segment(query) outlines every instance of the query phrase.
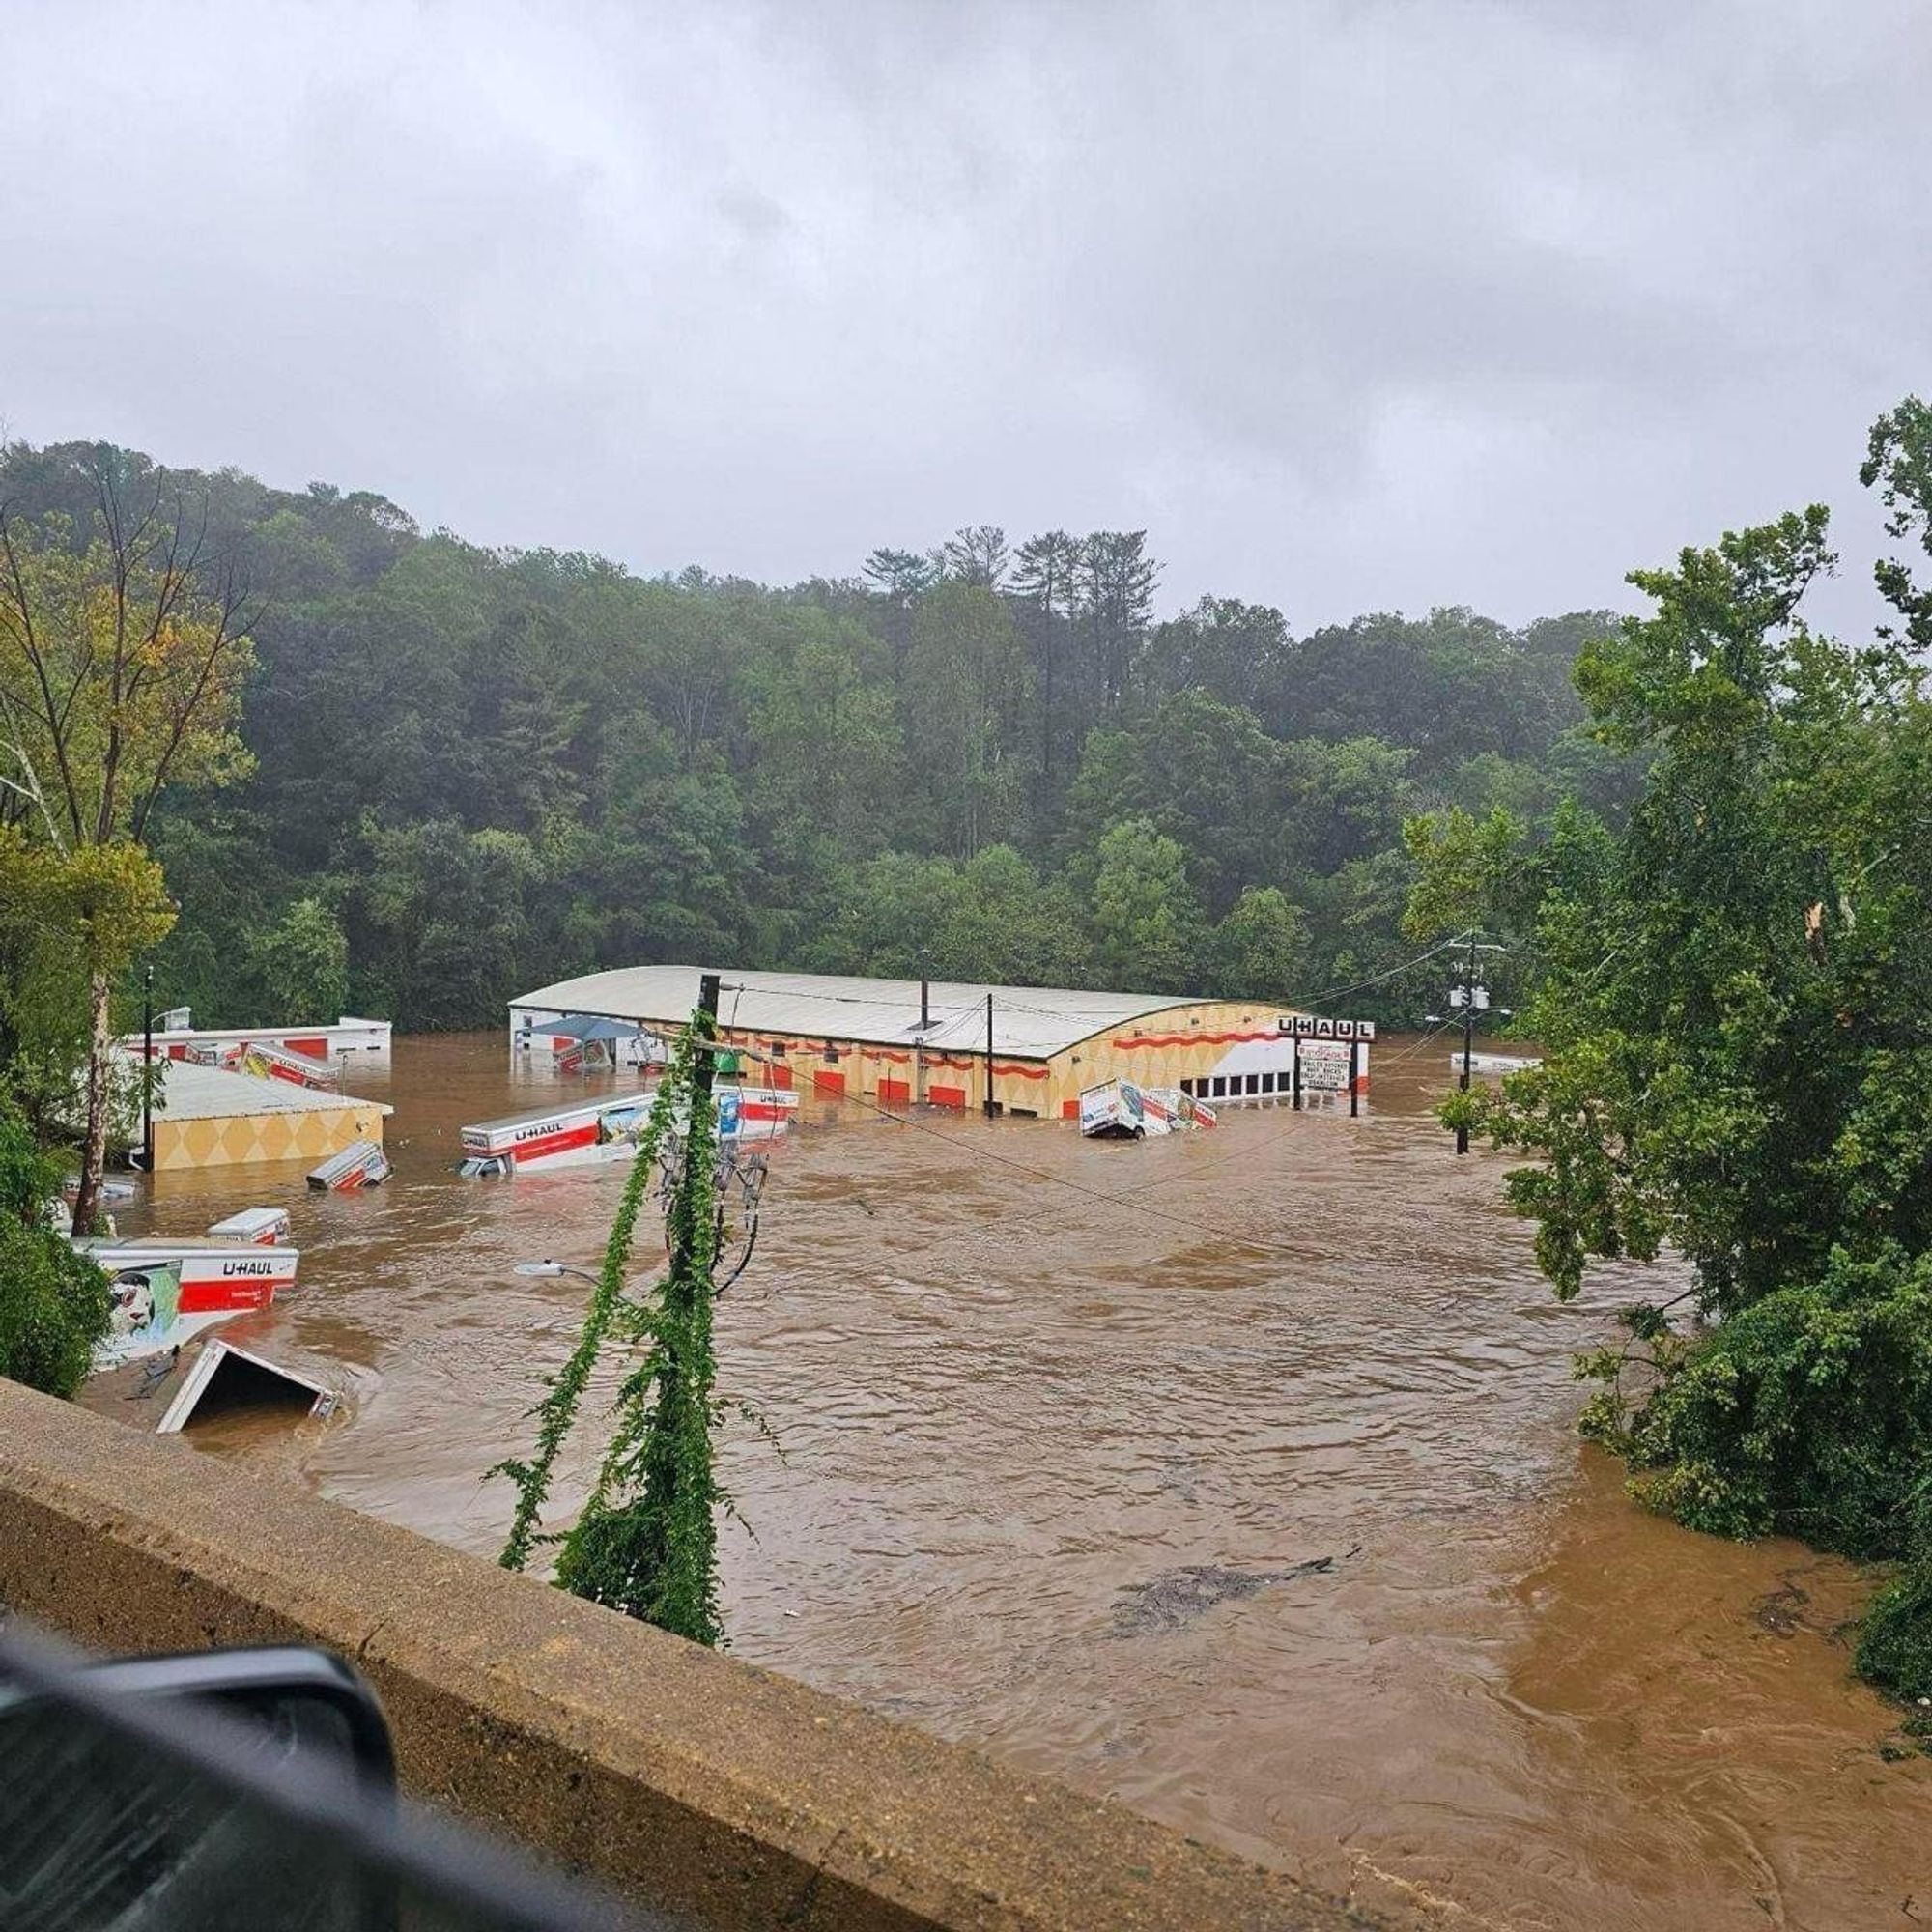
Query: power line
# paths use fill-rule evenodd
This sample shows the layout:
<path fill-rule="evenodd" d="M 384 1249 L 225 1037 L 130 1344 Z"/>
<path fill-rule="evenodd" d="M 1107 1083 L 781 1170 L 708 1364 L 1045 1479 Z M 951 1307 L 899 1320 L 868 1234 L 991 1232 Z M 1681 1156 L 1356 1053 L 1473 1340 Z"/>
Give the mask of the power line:
<path fill-rule="evenodd" d="M 1412 959 L 1364 980 L 1330 988 L 1308 998 L 1307 1004 L 1314 1006 L 1345 994 L 1383 983 L 1409 971 L 1463 942 L 1463 934 L 1443 941 Z"/>
<path fill-rule="evenodd" d="M 933 1127 L 907 1115 L 898 1114 L 865 1094 L 848 1092 L 842 1097 L 854 1100 L 889 1122 L 907 1127 L 944 1144 L 1039 1180 L 1056 1184 L 1110 1206 L 1160 1219 L 1192 1233 L 1264 1249 L 1270 1246 L 1240 1236 L 1230 1236 L 1227 1230 L 1151 1208 L 1145 1202 L 1107 1193 L 1063 1176 L 1035 1167 Z M 771 1057 L 742 1048 L 743 1056 L 769 1065 Z"/>
<path fill-rule="evenodd" d="M 1264 1252 L 1274 1252 L 1278 1244 L 1261 1241 L 1155 1208 L 1142 1200 L 1118 1196 L 1017 1160 L 932 1127 L 906 1115 L 895 1114 L 865 1094 L 848 1094 L 886 1120 L 1034 1179 L 1056 1184 L 1109 1206 L 1169 1223 L 1200 1236 L 1228 1240 Z"/>

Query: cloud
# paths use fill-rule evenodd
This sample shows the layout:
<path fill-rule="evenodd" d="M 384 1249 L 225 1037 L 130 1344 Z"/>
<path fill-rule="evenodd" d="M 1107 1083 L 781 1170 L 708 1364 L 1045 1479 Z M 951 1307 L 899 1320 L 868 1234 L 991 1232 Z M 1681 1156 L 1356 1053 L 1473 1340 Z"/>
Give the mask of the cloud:
<path fill-rule="evenodd" d="M 850 572 L 874 543 L 931 543 L 960 523 L 1148 526 L 1175 601 L 1209 590 L 1275 601 L 1302 627 L 1369 609 L 1466 601 L 1510 618 L 1615 598 L 1627 567 L 1819 496 L 1845 507 L 1860 573 L 1877 536 L 1854 481 L 1865 423 L 1929 374 L 1932 43 L 1915 7 L 1437 5 L 573 8 L 92 9 L 14 1 L 1 196 L 0 413 L 34 440 L 99 434 L 185 461 L 374 488 L 480 541 L 600 548 L 644 570 L 689 562 L 773 580 Z M 1870 602 L 1848 581 L 1829 609 L 1856 623 Z"/>

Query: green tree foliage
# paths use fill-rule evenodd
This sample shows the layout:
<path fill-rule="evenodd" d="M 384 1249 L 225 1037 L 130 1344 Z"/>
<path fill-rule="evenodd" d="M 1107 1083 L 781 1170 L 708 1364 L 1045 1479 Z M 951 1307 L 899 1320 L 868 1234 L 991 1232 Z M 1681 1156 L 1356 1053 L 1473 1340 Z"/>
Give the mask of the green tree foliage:
<path fill-rule="evenodd" d="M 1144 816 L 1114 824 L 1099 839 L 1092 900 L 1096 958 L 1110 982 L 1151 992 L 1179 992 L 1191 984 L 1203 915 L 1187 882 L 1183 848 Z"/>
<path fill-rule="evenodd" d="M 963 859 L 1013 832 L 1025 807 L 1025 771 L 1020 754 L 1028 696 L 1028 672 L 1023 645 L 1008 606 L 985 584 L 962 578 L 945 582 L 923 601 L 915 618 L 899 697 L 901 724 L 914 778 L 925 794 L 931 833 L 944 849 Z"/>
<path fill-rule="evenodd" d="M 1920 548 L 1932 555 L 1932 408 L 1914 395 L 1878 420 L 1871 431 L 1866 461 L 1860 473 L 1866 487 L 1877 487 L 1886 511 L 1886 533 L 1897 540 L 1917 540 Z M 1880 593 L 1896 609 L 1902 621 L 1902 640 L 1920 653 L 1932 650 L 1932 587 L 1917 587 L 1908 563 L 1895 557 L 1877 560 L 1873 572 Z M 1886 630 L 1886 638 L 1900 638 L 1898 630 Z"/>
<path fill-rule="evenodd" d="M 1094 923 L 1101 840 L 1122 821 L 1144 818 L 1183 850 L 1183 893 L 1185 990 L 1213 993 L 1255 963 L 1213 936 L 1247 893 L 1276 893 L 1302 914 L 1301 985 L 1268 980 L 1279 997 L 1369 978 L 1402 955 L 1403 818 L 1456 803 L 1546 826 L 1569 791 L 1612 815 L 1634 786 L 1628 761 L 1581 733 L 1567 668 L 1600 619 L 1556 617 L 1516 632 L 1463 611 L 1370 618 L 1296 639 L 1278 611 L 1212 596 L 1160 622 L 1157 563 L 1145 532 L 1050 530 L 1010 542 L 995 525 L 972 526 L 932 549 L 875 549 L 855 577 L 770 589 L 692 570 L 649 581 L 582 553 L 489 551 L 418 526 L 384 497 L 323 485 L 278 492 L 236 472 L 172 472 L 128 451 L 15 445 L 0 453 L 0 497 L 23 530 L 66 515 L 73 551 L 85 550 L 102 462 L 129 488 L 205 507 L 208 554 L 239 557 L 262 600 L 236 733 L 253 762 L 227 753 L 220 793 L 162 788 L 146 827 L 184 917 L 155 957 L 159 997 L 232 1024 L 367 1009 L 410 1027 L 496 1024 L 506 993 L 600 965 L 675 959 L 1087 981 L 1139 956 Z M 0 1036 L 34 1016 L 43 1065 L 59 1061 L 58 958 L 0 988 Z M 1410 988 L 1386 980 L 1358 995 L 1355 1010 L 1412 1018 Z M 347 941 L 346 986 L 337 976 L 329 919 Z M 14 1079 L 23 1101 L 66 1078 Z M 0 950 L 27 945 L 0 909 Z"/>
<path fill-rule="evenodd" d="M 1875 1595 L 1861 1622 L 1855 1665 L 1861 1676 L 1899 1701 L 1921 1703 L 1932 1697 L 1932 1561 L 1919 1561 Z"/>
<path fill-rule="evenodd" d="M 1212 978 L 1232 995 L 1287 1002 L 1309 987 L 1309 936 L 1305 917 L 1278 887 L 1248 888 L 1217 926 L 1211 939 Z"/>
<path fill-rule="evenodd" d="M 243 686 L 255 663 L 243 580 L 210 540 L 208 506 L 193 509 L 121 453 L 100 445 L 76 452 L 49 500 L 22 509 L 0 481 L 0 825 L 43 849 L 57 869 L 38 903 L 67 912 L 71 938 L 85 973 L 88 1023 L 76 1226 L 92 1228 L 114 1110 L 111 1003 L 115 981 L 172 926 L 174 917 L 148 851 L 155 812 L 165 791 L 230 784 L 250 769 L 249 753 L 235 728 Z M 87 500 L 86 521 L 76 520 L 68 504 Z"/>
<path fill-rule="evenodd" d="M 1653 1259 L 1667 1247 L 1691 1264 L 1696 1323 L 1656 1307 L 1629 1311 L 1627 1342 L 1579 1365 L 1598 1384 L 1584 1426 L 1628 1460 L 1634 1493 L 1689 1525 L 1731 1536 L 1792 1533 L 1846 1554 L 1917 1564 L 1886 1598 L 1863 1657 L 1874 1676 L 1897 1689 L 1932 1652 L 1923 1570 L 1932 1560 L 1932 716 L 1917 664 L 1894 637 L 1859 648 L 1815 636 L 1799 613 L 1804 591 L 1831 563 L 1824 510 L 1815 508 L 1682 554 L 1675 567 L 1633 574 L 1654 608 L 1580 654 L 1576 680 L 1598 736 L 1645 769 L 1643 788 L 1620 832 L 1572 806 L 1539 838 L 1499 810 L 1482 821 L 1456 810 L 1408 828 L 1418 877 L 1410 932 L 1473 922 L 1522 936 L 1533 986 L 1521 1027 L 1545 1048 L 1542 1065 L 1510 1078 L 1499 1095 L 1455 1096 L 1443 1113 L 1536 1158 L 1506 1177 L 1511 1201 L 1537 1223 L 1536 1258 L 1562 1296 L 1575 1294 L 1594 1259 Z M 1910 624 L 1914 587 L 1893 577 L 1889 592 Z"/>
<path fill-rule="evenodd" d="M 311 896 L 297 900 L 258 942 L 256 964 L 265 997 L 279 1013 L 320 1020 L 337 1017 L 347 1009 L 349 947 L 347 937 L 333 912 L 318 898 Z"/>
<path fill-rule="evenodd" d="M 62 1165 L 43 1152 L 37 1136 L 19 1111 L 0 1096 L 0 1375 L 57 1397 L 71 1397 L 89 1371 L 93 1347 L 107 1331 L 110 1306 L 106 1275 L 44 1224 L 44 1208 L 58 1194 Z"/>
<path fill-rule="evenodd" d="M 1233 599 L 1206 597 L 1179 617 L 1155 627 L 1141 660 L 1145 694 L 1154 701 L 1187 690 L 1209 693 L 1251 713 L 1270 714 L 1284 709 L 1294 646 L 1282 612 L 1270 607 L 1248 605 Z"/>
<path fill-rule="evenodd" d="M 1276 880 L 1291 855 L 1285 831 L 1291 807 L 1288 749 L 1267 735 L 1252 713 L 1223 702 L 1198 688 L 1168 697 L 1131 724 L 1091 732 L 1066 809 L 1066 837 L 1072 852 L 1095 854 L 1107 828 L 1128 817 L 1142 817 L 1182 846 L 1194 890 L 1212 914 L 1224 913 L 1247 884 Z"/>

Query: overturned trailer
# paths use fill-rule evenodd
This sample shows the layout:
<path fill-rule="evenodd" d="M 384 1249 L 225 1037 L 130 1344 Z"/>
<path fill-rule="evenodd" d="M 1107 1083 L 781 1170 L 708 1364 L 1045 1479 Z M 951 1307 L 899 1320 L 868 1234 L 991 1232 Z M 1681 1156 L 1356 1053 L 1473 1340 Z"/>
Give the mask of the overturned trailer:
<path fill-rule="evenodd" d="M 1212 1107 L 1177 1088 L 1143 1088 L 1126 1080 L 1113 1079 L 1083 1090 L 1080 1099 L 1080 1130 L 1084 1137 L 1100 1139 L 1144 1138 L 1215 1127 L 1218 1120 Z"/>
<path fill-rule="evenodd" d="M 647 1092 L 531 1112 L 465 1126 L 459 1135 L 463 1153 L 457 1172 L 469 1178 L 499 1177 L 526 1171 L 552 1171 L 635 1158 L 655 1096 Z M 715 1090 L 718 1138 L 726 1142 L 769 1138 L 784 1130 L 799 1103 L 796 1092 L 720 1084 Z"/>
<path fill-rule="evenodd" d="M 348 1192 L 379 1185 L 391 1177 L 391 1165 L 381 1143 L 369 1138 L 354 1142 L 309 1172 L 306 1177 L 307 1186 L 315 1190 Z"/>

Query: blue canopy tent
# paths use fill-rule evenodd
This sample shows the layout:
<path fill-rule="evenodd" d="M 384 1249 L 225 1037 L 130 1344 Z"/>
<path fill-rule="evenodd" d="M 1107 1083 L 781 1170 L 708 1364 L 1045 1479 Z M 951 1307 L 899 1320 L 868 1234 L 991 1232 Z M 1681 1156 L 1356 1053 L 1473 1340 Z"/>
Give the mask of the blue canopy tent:
<path fill-rule="evenodd" d="M 576 1038 L 585 1047 L 583 1065 L 587 1068 L 594 1063 L 591 1049 L 601 1047 L 605 1050 L 595 1060 L 613 1068 L 616 1065 L 615 1043 L 638 1037 L 642 1031 L 637 1024 L 598 1015 L 567 1015 L 555 1021 L 543 1023 L 540 1031 L 548 1037 Z"/>

